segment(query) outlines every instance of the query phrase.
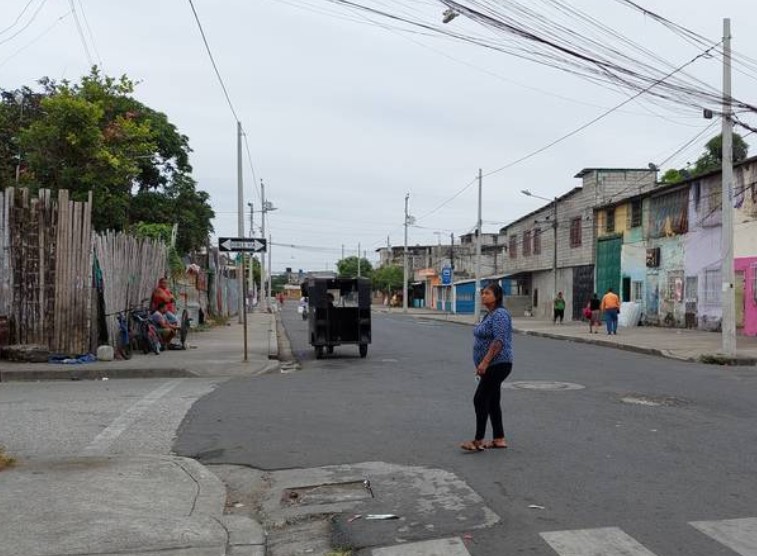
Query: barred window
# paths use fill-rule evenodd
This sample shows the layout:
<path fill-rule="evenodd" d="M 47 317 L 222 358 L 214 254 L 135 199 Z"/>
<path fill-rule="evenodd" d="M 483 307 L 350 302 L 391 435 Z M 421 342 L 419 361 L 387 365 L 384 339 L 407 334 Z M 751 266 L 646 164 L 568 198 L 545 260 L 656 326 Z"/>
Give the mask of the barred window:
<path fill-rule="evenodd" d="M 582 222 L 580 217 L 576 217 L 571 219 L 570 226 L 570 247 L 580 247 L 582 243 Z"/>
<path fill-rule="evenodd" d="M 642 225 L 642 200 L 636 200 L 631 202 L 631 228 L 638 227 Z"/>
<path fill-rule="evenodd" d="M 511 235 L 509 239 L 509 257 L 512 258 L 516 258 L 517 256 L 517 235 Z"/>
<path fill-rule="evenodd" d="M 541 255 L 541 228 L 535 228 L 533 235 L 533 255 Z"/>
<path fill-rule="evenodd" d="M 606 210 L 606 214 L 605 231 L 608 233 L 613 233 L 615 230 L 615 208 L 611 208 Z"/>
<path fill-rule="evenodd" d="M 531 256 L 531 230 L 527 230 L 523 232 L 523 256 Z"/>
<path fill-rule="evenodd" d="M 705 269 L 704 274 L 703 303 L 707 305 L 714 306 L 720 305 L 722 296 L 722 287 L 721 272 L 719 268 L 716 269 L 706 270 Z"/>
<path fill-rule="evenodd" d="M 636 302 L 641 302 L 643 298 L 643 281 L 632 281 L 632 300 Z"/>

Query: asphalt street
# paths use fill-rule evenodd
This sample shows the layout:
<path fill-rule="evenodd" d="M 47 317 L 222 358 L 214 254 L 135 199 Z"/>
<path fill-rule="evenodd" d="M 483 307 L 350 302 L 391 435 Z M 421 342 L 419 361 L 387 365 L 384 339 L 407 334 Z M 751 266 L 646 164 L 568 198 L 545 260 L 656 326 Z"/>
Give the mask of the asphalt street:
<path fill-rule="evenodd" d="M 503 391 L 504 426 L 511 446 L 508 450 L 470 454 L 459 451 L 458 443 L 473 436 L 474 421 L 471 399 L 476 386 L 471 358 L 471 327 L 373 312 L 373 340 L 366 359 L 359 359 L 356 346 L 337 347 L 333 355 L 317 361 L 307 343 L 306 328 L 290 303 L 282 317 L 302 368 L 299 372 L 229 380 L 195 403 L 180 426 L 174 451 L 207 464 L 241 464 L 268 471 L 370 462 L 433 467 L 454 473 L 478 493 L 500 519 L 497 525 L 471 533 L 466 549 L 474 556 L 573 554 L 554 550 L 548 544 L 569 546 L 572 532 L 614 527 L 651 552 L 617 552 L 617 554 L 731 556 L 735 553 L 691 524 L 757 517 L 757 432 L 754 425 L 757 414 L 757 376 L 751 368 L 730 368 L 679 362 L 590 345 L 516 335 L 514 370 Z"/>

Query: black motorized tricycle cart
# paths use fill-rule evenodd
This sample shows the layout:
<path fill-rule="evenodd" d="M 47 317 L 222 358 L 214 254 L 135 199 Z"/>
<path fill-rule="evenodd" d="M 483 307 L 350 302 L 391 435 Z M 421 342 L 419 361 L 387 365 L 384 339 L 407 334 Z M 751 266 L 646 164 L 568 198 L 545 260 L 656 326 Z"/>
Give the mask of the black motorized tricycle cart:
<path fill-rule="evenodd" d="M 309 339 L 318 359 L 323 357 L 324 352 L 332 354 L 335 346 L 346 344 L 358 344 L 360 357 L 366 357 L 371 337 L 370 290 L 370 281 L 365 278 L 328 278 L 310 277 L 302 285 L 302 294 L 308 297 L 308 309 Z"/>

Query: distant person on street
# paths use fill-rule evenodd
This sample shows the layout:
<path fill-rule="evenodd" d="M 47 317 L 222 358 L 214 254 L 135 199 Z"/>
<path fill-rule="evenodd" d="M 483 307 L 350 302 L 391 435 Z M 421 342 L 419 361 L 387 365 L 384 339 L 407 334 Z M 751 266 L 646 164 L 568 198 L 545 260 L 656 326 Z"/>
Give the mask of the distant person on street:
<path fill-rule="evenodd" d="M 558 318 L 561 325 L 563 323 L 565 308 L 566 303 L 562 292 L 558 292 L 557 296 L 554 301 L 553 323 L 557 324 Z"/>
<path fill-rule="evenodd" d="M 612 288 L 608 288 L 607 292 L 603 297 L 601 303 L 601 309 L 604 314 L 608 335 L 617 335 L 618 317 L 620 309 L 620 304 L 619 297 L 614 293 Z"/>
<path fill-rule="evenodd" d="M 168 287 L 168 280 L 164 277 L 159 279 L 157 287 L 154 290 L 151 299 L 150 310 L 151 314 L 158 310 L 159 303 L 165 303 L 166 307 L 166 317 L 171 324 L 178 324 L 178 319 L 176 316 L 176 312 L 175 299 L 172 293 Z"/>
<path fill-rule="evenodd" d="M 301 296 L 298 307 L 298 311 L 301 315 L 303 320 L 307 320 L 308 312 L 309 301 L 307 296 Z"/>
<path fill-rule="evenodd" d="M 507 447 L 504 431 L 500 403 L 501 385 L 511 372 L 513 363 L 512 334 L 511 314 L 502 306 L 503 294 L 502 289 L 497 283 L 486 286 L 481 293 L 481 301 L 487 312 L 479 324 L 474 327 L 473 359 L 479 383 L 474 396 L 474 405 L 476 417 L 476 430 L 474 439 L 461 444 L 461 448 L 466 451 L 476 452 L 486 449 L 502 449 Z M 487 420 L 491 420 L 493 440 L 484 443 Z"/>
<path fill-rule="evenodd" d="M 598 297 L 598 293 L 594 293 L 592 297 L 589 302 L 589 308 L 591 312 L 590 318 L 590 322 L 589 327 L 590 333 L 598 333 L 599 327 L 600 327 L 601 301 Z M 596 330 L 594 329 L 596 326 Z"/>

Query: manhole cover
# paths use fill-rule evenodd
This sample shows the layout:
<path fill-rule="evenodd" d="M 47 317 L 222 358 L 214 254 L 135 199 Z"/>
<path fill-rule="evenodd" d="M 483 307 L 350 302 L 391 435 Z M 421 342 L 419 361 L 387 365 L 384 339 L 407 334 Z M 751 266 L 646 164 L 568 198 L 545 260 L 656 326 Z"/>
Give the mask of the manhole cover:
<path fill-rule="evenodd" d="M 686 401 L 682 399 L 668 396 L 650 396 L 639 394 L 630 394 L 619 398 L 622 403 L 652 407 L 670 407 L 686 405 Z"/>
<path fill-rule="evenodd" d="M 350 482 L 306 486 L 291 488 L 284 491 L 282 498 L 282 505 L 286 506 L 305 505 L 320 505 L 354 501 L 363 499 L 370 498 L 370 494 L 364 485 L 364 481 L 354 481 Z"/>
<path fill-rule="evenodd" d="M 503 383 L 503 388 L 514 389 L 536 390 L 547 391 L 570 390 L 577 390 L 584 389 L 586 386 L 574 383 L 550 381 L 515 381 L 517 382 Z"/>

